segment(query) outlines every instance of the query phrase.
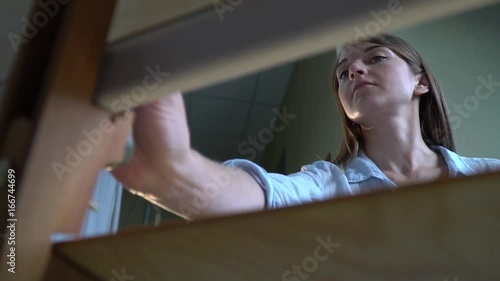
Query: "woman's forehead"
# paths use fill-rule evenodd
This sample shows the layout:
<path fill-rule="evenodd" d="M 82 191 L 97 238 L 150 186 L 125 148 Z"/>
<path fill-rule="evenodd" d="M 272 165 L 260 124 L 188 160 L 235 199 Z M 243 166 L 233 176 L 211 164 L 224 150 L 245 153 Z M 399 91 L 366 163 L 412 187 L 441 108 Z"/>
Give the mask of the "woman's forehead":
<path fill-rule="evenodd" d="M 374 48 L 379 47 L 383 48 L 384 46 L 377 44 L 366 42 L 365 43 L 351 44 L 344 46 L 341 50 L 339 54 L 339 61 L 354 55 L 357 55 L 366 51 L 367 50 Z"/>

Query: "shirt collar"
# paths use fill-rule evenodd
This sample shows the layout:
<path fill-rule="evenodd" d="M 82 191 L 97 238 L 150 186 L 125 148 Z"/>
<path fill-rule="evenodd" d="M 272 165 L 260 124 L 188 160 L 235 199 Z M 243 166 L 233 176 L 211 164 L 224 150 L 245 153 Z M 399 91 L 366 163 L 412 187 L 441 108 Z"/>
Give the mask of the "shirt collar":
<path fill-rule="evenodd" d="M 366 154 L 363 149 L 360 149 L 358 153 L 358 157 L 355 158 L 348 162 L 345 167 L 345 175 L 349 183 L 354 183 L 364 181 L 372 177 L 380 178 L 381 179 L 385 178 L 385 177 L 378 167 L 375 164 Z"/>
<path fill-rule="evenodd" d="M 364 181 L 372 177 L 375 177 L 381 179 L 385 179 L 385 176 L 371 159 L 366 154 L 364 150 L 360 149 L 357 157 L 346 164 L 345 169 L 345 175 L 349 183 L 354 183 Z M 450 177 L 473 175 L 473 172 L 468 167 L 464 161 L 464 158 L 442 146 L 430 146 L 435 152 L 440 152 L 443 157 L 444 158 L 448 168 Z"/>
<path fill-rule="evenodd" d="M 470 168 L 464 160 L 464 158 L 456 153 L 442 146 L 433 146 L 434 151 L 439 151 L 442 155 L 448 167 L 450 177 L 465 176 L 470 176 L 474 174 L 474 170 Z"/>

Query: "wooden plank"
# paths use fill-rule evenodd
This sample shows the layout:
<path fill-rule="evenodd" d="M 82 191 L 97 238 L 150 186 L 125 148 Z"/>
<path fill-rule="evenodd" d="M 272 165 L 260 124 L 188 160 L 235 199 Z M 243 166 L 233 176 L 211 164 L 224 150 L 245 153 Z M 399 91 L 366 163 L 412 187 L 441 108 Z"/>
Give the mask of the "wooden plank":
<path fill-rule="evenodd" d="M 381 192 L 270 211 L 214 219 L 187 224 L 135 230 L 113 236 L 63 243 L 55 245 L 55 252 L 104 280 L 111 280 L 111 271 L 124 269 L 127 276 L 136 280 L 335 280 L 417 280 L 421 281 L 466 280 L 484 281 L 500 280 L 500 173 L 423 184 L 391 191 Z"/>
<path fill-rule="evenodd" d="M 79 233 L 82 225 L 99 171 L 109 163 L 121 161 L 124 157 L 126 140 L 130 132 L 133 115 L 129 113 L 114 123 L 108 122 L 111 114 L 92 105 L 92 100 L 102 54 L 106 44 L 106 37 L 114 6 L 114 1 L 84 0 L 86 1 L 71 1 L 65 10 L 59 12 L 64 13 L 59 34 L 49 66 L 50 70 L 40 92 L 44 99 L 38 106 L 37 122 L 30 150 L 23 171 L 18 171 L 24 176 L 17 179 L 15 242 L 15 275 L 6 270 L 11 266 L 2 261 L 0 280 L 41 280 L 50 256 L 51 237 L 54 232 Z M 10 253 L 10 246 L 3 245 L 2 260 Z"/>
<path fill-rule="evenodd" d="M 165 0 L 161 1 L 155 0 L 119 0 L 115 8 L 114 15 L 107 39 L 108 43 L 110 43 L 139 34 L 157 26 L 171 22 L 198 12 L 202 10 L 213 9 L 213 5 L 214 1 L 208 0 Z"/>
<path fill-rule="evenodd" d="M 50 281 L 58 280 L 85 281 L 101 281 L 94 276 L 91 275 L 83 269 L 79 268 L 73 264 L 71 264 L 66 260 L 62 258 L 57 255 L 52 255 L 49 265 L 45 274 L 43 280 Z"/>
<path fill-rule="evenodd" d="M 164 77 L 156 75 L 161 81 L 149 89 L 147 95 L 132 100 L 131 105 L 142 104 L 177 91 L 186 92 L 210 86 L 225 81 L 267 69 L 271 67 L 328 51 L 339 45 L 359 37 L 359 33 L 370 35 L 377 31 L 392 31 L 489 5 L 499 0 L 480 0 L 476 1 L 462 0 L 429 0 L 409 1 L 387 0 L 357 0 L 345 1 L 340 5 L 337 1 L 315 0 L 253 0 L 251 1 L 217 1 L 221 6 L 146 31 L 111 44 L 107 48 L 102 67 L 96 102 L 107 110 L 114 111 L 121 109 L 115 101 L 123 94 L 142 90 L 136 85 L 143 85 L 146 74 L 152 72 L 148 67 L 163 73 Z M 376 18 L 385 17 L 381 21 Z M 148 83 L 154 85 L 154 80 Z"/>

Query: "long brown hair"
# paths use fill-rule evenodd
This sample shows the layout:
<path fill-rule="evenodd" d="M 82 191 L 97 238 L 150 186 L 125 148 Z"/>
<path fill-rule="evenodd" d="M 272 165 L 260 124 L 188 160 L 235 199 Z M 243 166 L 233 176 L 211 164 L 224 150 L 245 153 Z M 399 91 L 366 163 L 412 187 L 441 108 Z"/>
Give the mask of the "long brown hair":
<path fill-rule="evenodd" d="M 448 117 L 448 111 L 446 102 L 436 79 L 428 66 L 418 52 L 404 40 L 394 35 L 382 33 L 356 42 L 347 44 L 346 46 L 353 46 L 363 43 L 371 43 L 389 48 L 409 65 L 410 69 L 415 75 L 422 74 L 427 76 L 429 83 L 429 92 L 423 95 L 420 100 L 419 108 L 420 126 L 424 142 L 429 146 L 442 146 L 452 151 L 456 151 L 451 128 Z M 338 93 L 339 84 L 336 73 L 339 61 L 338 58 L 333 73 L 333 91 L 341 117 L 343 129 L 343 137 L 339 153 L 333 162 L 342 167 L 351 160 L 358 156 L 358 151 L 364 147 L 364 139 L 360 125 L 351 121 L 346 114 L 342 106 Z"/>

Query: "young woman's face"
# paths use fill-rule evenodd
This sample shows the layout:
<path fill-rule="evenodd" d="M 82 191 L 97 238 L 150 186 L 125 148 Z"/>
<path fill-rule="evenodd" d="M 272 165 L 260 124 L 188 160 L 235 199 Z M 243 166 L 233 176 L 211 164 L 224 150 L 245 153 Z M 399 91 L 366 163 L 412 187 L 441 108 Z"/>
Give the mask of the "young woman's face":
<path fill-rule="evenodd" d="M 365 43 L 354 46 L 350 46 L 343 50 L 340 56 L 339 65 L 335 74 L 339 83 L 338 94 L 343 107 L 348 117 L 355 122 L 366 120 L 381 114 L 385 115 L 397 112 L 410 104 L 416 93 L 415 91 L 419 76 L 413 74 L 405 61 L 388 48 L 370 43 Z"/>

